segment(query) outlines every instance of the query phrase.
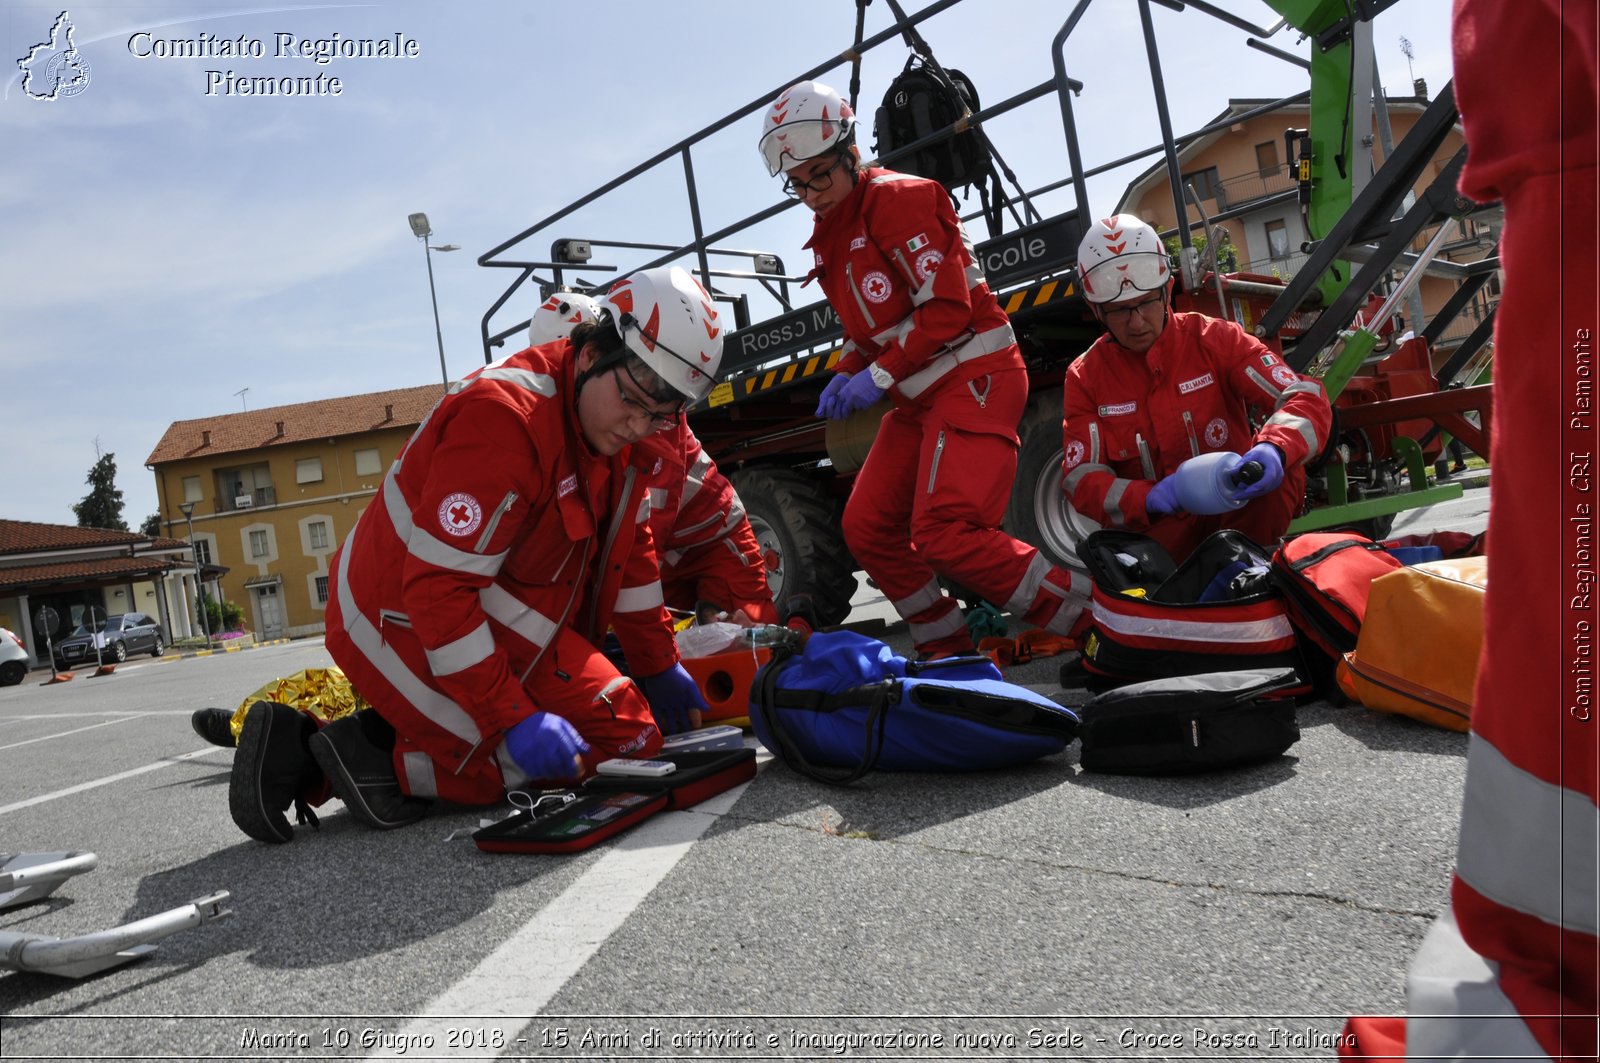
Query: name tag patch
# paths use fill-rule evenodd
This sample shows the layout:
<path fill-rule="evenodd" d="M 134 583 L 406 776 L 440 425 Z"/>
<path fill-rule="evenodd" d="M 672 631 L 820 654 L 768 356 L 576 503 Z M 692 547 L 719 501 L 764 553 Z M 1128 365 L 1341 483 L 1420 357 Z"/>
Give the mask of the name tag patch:
<path fill-rule="evenodd" d="M 1137 401 L 1113 405 L 1103 405 L 1098 408 L 1099 415 L 1103 417 L 1129 415 L 1134 413 L 1137 408 Z"/>
<path fill-rule="evenodd" d="M 1180 383 L 1179 388 L 1180 394 L 1187 394 L 1214 384 L 1214 377 L 1212 373 L 1208 372 L 1199 377 Z"/>
<path fill-rule="evenodd" d="M 577 476 L 574 474 L 562 480 L 558 486 L 558 498 L 563 498 L 571 494 L 577 489 L 578 483 Z"/>
<path fill-rule="evenodd" d="M 864 235 L 853 238 L 849 246 L 850 251 L 862 250 L 865 247 L 866 239 Z"/>

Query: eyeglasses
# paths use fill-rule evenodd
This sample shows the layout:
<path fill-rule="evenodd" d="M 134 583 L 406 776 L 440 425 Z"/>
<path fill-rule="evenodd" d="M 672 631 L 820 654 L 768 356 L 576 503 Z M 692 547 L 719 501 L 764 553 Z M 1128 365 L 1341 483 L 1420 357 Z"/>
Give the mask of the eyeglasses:
<path fill-rule="evenodd" d="M 1165 297 L 1159 294 L 1154 297 L 1129 304 L 1103 308 L 1101 312 L 1103 320 L 1108 324 L 1114 322 L 1120 325 L 1126 323 L 1136 314 L 1146 314 L 1151 308 L 1164 307 Z"/>
<path fill-rule="evenodd" d="M 683 410 L 681 406 L 671 410 L 653 410 L 629 395 L 621 382 L 619 372 L 627 374 L 630 380 L 642 391 L 648 390 L 639 385 L 625 365 L 614 367 L 612 376 L 622 402 L 628 410 L 631 419 L 645 419 L 653 430 L 660 431 L 675 428 L 681 421 Z"/>
<path fill-rule="evenodd" d="M 845 157 L 842 153 L 835 156 L 833 163 L 807 180 L 799 180 L 787 176 L 782 185 L 783 193 L 794 198 L 801 198 L 806 192 L 820 193 L 826 191 L 832 187 L 834 180 L 834 173 L 844 161 Z"/>

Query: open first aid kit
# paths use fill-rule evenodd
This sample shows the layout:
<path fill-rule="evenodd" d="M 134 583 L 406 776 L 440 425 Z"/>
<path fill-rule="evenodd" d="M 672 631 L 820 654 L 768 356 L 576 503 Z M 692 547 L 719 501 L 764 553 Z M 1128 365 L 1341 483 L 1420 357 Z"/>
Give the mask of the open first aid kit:
<path fill-rule="evenodd" d="M 661 811 L 686 809 L 755 777 L 755 750 L 746 747 L 660 754 L 652 760 L 632 762 L 646 767 L 620 774 L 596 774 L 575 790 L 542 794 L 529 807 L 472 834 L 475 845 L 486 853 L 563 854 L 581 851 L 616 835 Z"/>
<path fill-rule="evenodd" d="M 1228 670 L 1301 668 L 1302 660 L 1283 596 L 1270 579 L 1271 553 L 1237 531 L 1225 528 L 1207 537 L 1181 565 L 1160 544 L 1146 536 L 1120 531 L 1094 531 L 1077 548 L 1092 578 L 1091 625 L 1084 638 L 1081 665 L 1092 676 L 1127 682 Z"/>

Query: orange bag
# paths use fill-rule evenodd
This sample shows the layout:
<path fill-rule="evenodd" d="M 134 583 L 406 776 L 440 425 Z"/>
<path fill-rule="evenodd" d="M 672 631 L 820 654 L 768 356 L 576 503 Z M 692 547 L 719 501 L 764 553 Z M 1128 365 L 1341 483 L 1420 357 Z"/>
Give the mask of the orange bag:
<path fill-rule="evenodd" d="M 1475 676 L 1483 641 L 1484 598 L 1487 581 L 1487 558 L 1479 556 L 1437 561 L 1403 568 L 1372 581 L 1364 622 L 1355 652 L 1345 654 L 1336 671 L 1338 685 L 1348 697 L 1373 710 L 1400 714 L 1455 731 L 1468 731 Z"/>

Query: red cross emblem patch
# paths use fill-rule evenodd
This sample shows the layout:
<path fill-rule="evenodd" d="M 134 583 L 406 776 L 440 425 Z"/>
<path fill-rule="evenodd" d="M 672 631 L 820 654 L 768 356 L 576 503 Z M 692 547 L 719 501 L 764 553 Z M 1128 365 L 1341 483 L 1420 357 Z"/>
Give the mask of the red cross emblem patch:
<path fill-rule="evenodd" d="M 482 510 L 476 499 L 470 494 L 457 492 L 448 496 L 441 502 L 438 511 L 438 516 L 441 527 L 445 532 L 453 536 L 466 536 L 478 529 L 482 522 Z"/>

